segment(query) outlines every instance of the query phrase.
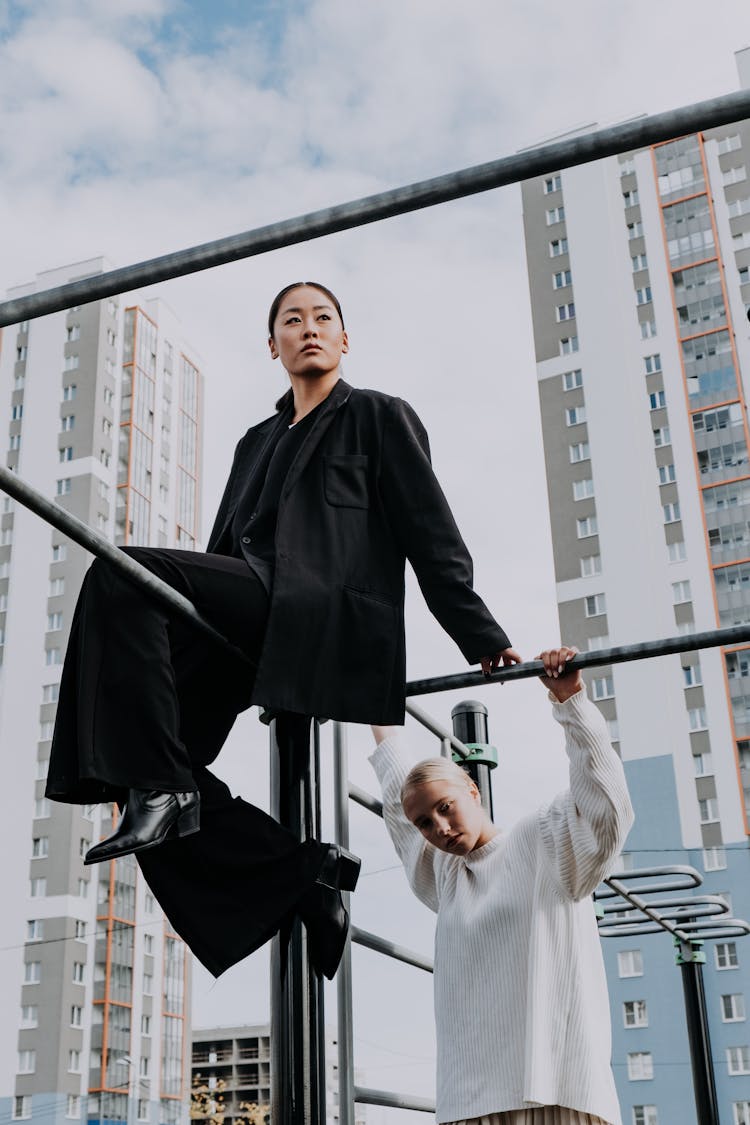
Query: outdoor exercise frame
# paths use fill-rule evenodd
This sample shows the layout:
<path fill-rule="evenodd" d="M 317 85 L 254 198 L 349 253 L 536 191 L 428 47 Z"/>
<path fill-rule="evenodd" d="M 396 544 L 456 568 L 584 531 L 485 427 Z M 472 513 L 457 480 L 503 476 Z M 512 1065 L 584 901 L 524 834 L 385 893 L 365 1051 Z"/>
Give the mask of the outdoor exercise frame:
<path fill-rule="evenodd" d="M 273 224 L 0 303 L 0 328 L 84 303 L 422 209 L 695 132 L 708 130 L 750 117 L 750 89 L 527 149 L 500 159 Z M 310 974 L 302 926 L 293 928 L 287 953 L 276 940 L 272 963 L 274 1060 L 273 1125 L 322 1125 L 325 1120 L 322 987 Z M 308 724 L 281 714 L 272 723 L 274 806 L 284 822 L 301 837 L 318 830 L 317 737 L 311 749 Z M 195 625 L 217 644 L 228 645 L 188 601 L 80 521 L 7 470 L 0 467 L 0 488 L 95 555 L 106 558 L 150 594 Z M 605 649 L 575 657 L 580 667 L 590 667 L 712 647 L 744 644 L 750 641 L 750 624 L 737 627 Z M 485 677 L 473 672 L 412 682 L 407 687 L 409 696 L 540 675 L 541 663 L 532 661 Z M 354 929 L 354 939 L 367 945 L 371 938 Z M 446 732 L 441 737 L 444 745 L 456 738 Z M 365 801 L 366 795 L 352 791 L 352 799 Z M 337 762 L 344 742 L 339 733 Z M 345 960 L 339 986 L 348 973 Z"/>

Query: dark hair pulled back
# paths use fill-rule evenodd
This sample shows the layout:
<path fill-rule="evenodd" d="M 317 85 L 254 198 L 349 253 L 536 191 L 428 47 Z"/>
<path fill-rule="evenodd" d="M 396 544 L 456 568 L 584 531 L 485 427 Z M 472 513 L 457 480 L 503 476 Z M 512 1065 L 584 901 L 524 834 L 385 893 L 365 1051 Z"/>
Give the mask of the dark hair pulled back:
<path fill-rule="evenodd" d="M 339 300 L 329 288 L 317 281 L 297 281 L 286 286 L 275 296 L 270 307 L 268 319 L 268 332 L 270 337 L 274 337 L 274 328 L 281 304 L 286 295 L 293 290 L 302 287 L 310 287 L 315 288 L 324 294 L 331 301 L 339 316 L 343 328 L 345 328 L 343 314 Z M 291 388 L 276 402 L 275 407 L 277 411 L 283 410 L 293 397 Z"/>

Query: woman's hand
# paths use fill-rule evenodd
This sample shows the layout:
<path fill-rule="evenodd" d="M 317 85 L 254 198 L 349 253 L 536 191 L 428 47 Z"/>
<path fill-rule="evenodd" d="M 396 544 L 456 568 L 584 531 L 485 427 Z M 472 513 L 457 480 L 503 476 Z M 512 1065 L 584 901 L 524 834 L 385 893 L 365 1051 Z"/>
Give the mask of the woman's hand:
<path fill-rule="evenodd" d="M 383 726 L 372 724 L 371 729 L 377 745 L 388 738 L 401 733 L 404 728 L 397 726 Z"/>
<path fill-rule="evenodd" d="M 539 677 L 543 686 L 554 695 L 558 702 L 564 702 L 583 688 L 583 682 L 580 669 L 575 667 L 570 668 L 566 667 L 567 663 L 577 654 L 578 650 L 574 647 L 562 645 L 558 648 L 544 651 L 536 658 L 544 663 L 545 673 Z"/>
<path fill-rule="evenodd" d="M 481 662 L 482 672 L 487 675 L 496 670 L 501 664 L 507 666 L 522 662 L 522 658 L 516 650 L 509 648 L 493 655 L 482 657 Z"/>

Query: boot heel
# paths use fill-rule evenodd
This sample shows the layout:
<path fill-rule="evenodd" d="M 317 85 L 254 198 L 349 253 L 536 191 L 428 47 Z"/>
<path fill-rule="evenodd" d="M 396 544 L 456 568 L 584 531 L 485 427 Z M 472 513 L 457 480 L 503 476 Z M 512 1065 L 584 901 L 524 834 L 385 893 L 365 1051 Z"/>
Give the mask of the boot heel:
<path fill-rule="evenodd" d="M 200 831 L 200 801 L 198 800 L 195 804 L 184 810 L 176 820 L 174 828 L 174 835 L 178 837 L 183 837 Z"/>
<path fill-rule="evenodd" d="M 337 865 L 338 871 L 338 879 L 337 883 L 338 889 L 351 892 L 355 890 L 360 873 L 361 865 L 361 859 L 344 849 L 339 848 L 339 856 Z"/>

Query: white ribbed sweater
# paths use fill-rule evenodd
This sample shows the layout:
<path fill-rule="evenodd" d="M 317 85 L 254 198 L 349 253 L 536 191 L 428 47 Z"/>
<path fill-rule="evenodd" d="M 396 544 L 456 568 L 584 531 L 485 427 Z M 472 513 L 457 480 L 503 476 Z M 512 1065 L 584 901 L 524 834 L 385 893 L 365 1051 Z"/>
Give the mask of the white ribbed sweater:
<path fill-rule="evenodd" d="M 382 787 L 386 825 L 416 896 L 437 914 L 434 986 L 437 1033 L 437 1121 L 441 1123 L 538 1105 L 560 1105 L 595 1115 L 615 1125 L 621 1121 L 610 1063 L 610 1019 L 605 973 L 591 895 L 621 850 L 633 816 L 621 763 L 610 744 L 602 715 L 585 696 L 585 688 L 563 704 L 554 703 L 553 714 L 564 728 L 570 765 L 570 788 L 549 804 L 466 856 L 453 856 L 432 847 L 406 818 L 400 804 L 400 785 L 414 762 L 400 736 L 384 740 L 370 758 Z"/>

